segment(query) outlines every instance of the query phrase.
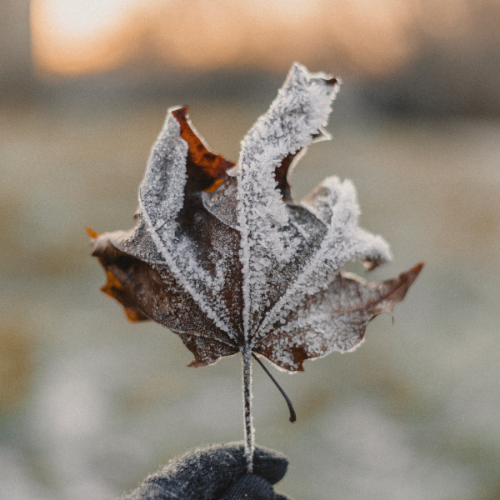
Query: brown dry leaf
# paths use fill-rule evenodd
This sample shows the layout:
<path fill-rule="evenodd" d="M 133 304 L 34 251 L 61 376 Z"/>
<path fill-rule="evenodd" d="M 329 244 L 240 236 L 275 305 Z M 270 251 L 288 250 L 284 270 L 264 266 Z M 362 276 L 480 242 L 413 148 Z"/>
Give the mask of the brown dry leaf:
<path fill-rule="evenodd" d="M 345 263 L 359 259 L 370 269 L 391 259 L 385 240 L 358 227 L 359 210 L 353 183 L 333 177 L 327 179 L 300 203 L 293 200 L 287 176 L 309 144 L 330 138 L 324 130 L 338 86 L 337 80 L 321 73 L 311 74 L 302 66 L 295 64 L 277 98 L 244 138 L 237 166 L 209 150 L 187 119 L 187 108 L 170 108 L 163 128 L 152 150 L 139 194 L 139 208 L 134 229 L 99 235 L 89 229 L 93 244 L 93 253 L 105 268 L 108 280 L 102 290 L 122 303 L 129 319 L 136 321 L 150 318 L 176 332 L 194 355 L 192 366 L 212 364 L 221 357 L 250 350 L 266 357 L 281 368 L 292 371 L 303 370 L 303 361 L 337 351 L 351 350 L 361 342 L 368 322 L 380 313 L 389 312 L 401 301 L 423 267 L 421 263 L 392 280 L 370 283 L 340 270 Z"/>

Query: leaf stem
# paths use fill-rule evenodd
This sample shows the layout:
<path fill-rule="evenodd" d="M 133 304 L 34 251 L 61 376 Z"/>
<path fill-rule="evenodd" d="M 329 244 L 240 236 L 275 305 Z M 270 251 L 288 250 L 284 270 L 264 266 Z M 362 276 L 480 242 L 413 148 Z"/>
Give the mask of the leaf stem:
<path fill-rule="evenodd" d="M 243 361 L 243 387 L 244 409 L 245 444 L 245 450 L 244 454 L 247 462 L 247 473 L 250 474 L 253 472 L 254 438 L 254 429 L 252 423 L 251 401 L 252 397 L 252 390 L 251 386 L 252 370 L 251 364 L 252 358 L 252 352 L 250 347 L 246 346 L 242 349 Z"/>
<path fill-rule="evenodd" d="M 260 365 L 276 386 L 281 393 L 285 400 L 288 406 L 290 414 L 289 421 L 293 423 L 297 420 L 296 413 L 293 406 L 292 402 L 276 380 L 265 366 L 256 355 L 252 351 L 252 355 L 254 358 Z"/>

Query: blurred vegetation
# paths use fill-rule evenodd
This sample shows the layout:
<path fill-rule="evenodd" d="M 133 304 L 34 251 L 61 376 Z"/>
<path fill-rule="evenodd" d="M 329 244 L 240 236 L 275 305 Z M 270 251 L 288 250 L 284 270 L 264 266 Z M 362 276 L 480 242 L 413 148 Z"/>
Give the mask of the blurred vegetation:
<path fill-rule="evenodd" d="M 27 396 L 30 388 L 30 384 L 33 373 L 33 348 L 32 341 L 23 330 L 18 327 L 2 325 L 0 329 L 0 415 L 15 410 Z"/>

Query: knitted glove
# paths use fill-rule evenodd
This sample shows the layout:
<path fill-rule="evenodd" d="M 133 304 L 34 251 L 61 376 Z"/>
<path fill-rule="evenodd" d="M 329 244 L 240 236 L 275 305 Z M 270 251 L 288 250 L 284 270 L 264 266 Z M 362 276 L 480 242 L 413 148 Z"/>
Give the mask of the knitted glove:
<path fill-rule="evenodd" d="M 261 447 L 256 447 L 254 455 L 254 474 L 246 475 L 246 464 L 244 456 L 244 447 L 242 443 L 230 443 L 223 445 L 215 445 L 202 449 L 196 449 L 172 460 L 155 474 L 149 476 L 135 491 L 123 496 L 119 500 L 292 500 L 285 496 L 274 493 L 272 485 L 278 482 L 286 473 L 288 461 L 283 454 Z"/>

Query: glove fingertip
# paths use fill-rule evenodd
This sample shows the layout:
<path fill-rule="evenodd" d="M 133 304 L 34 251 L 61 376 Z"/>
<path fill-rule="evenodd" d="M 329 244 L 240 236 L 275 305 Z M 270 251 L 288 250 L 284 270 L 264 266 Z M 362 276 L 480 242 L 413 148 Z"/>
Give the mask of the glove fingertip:
<path fill-rule="evenodd" d="M 286 456 L 279 452 L 262 447 L 256 447 L 254 455 L 254 473 L 264 478 L 272 484 L 279 482 L 283 478 L 287 471 L 289 461 Z"/>
<path fill-rule="evenodd" d="M 226 493 L 221 500 L 241 500 L 244 498 L 250 500 L 275 500 L 275 494 L 272 485 L 265 479 L 258 475 L 254 474 L 249 474 L 241 477 Z"/>
<path fill-rule="evenodd" d="M 288 458 L 283 454 L 274 450 L 260 446 L 256 446 L 254 453 L 254 473 L 264 478 L 272 484 L 276 483 L 282 479 L 286 473 L 288 465 Z M 245 458 L 244 457 L 244 444 L 241 442 L 233 442 L 221 446 L 221 448 L 235 458 L 237 464 L 244 467 Z"/>

